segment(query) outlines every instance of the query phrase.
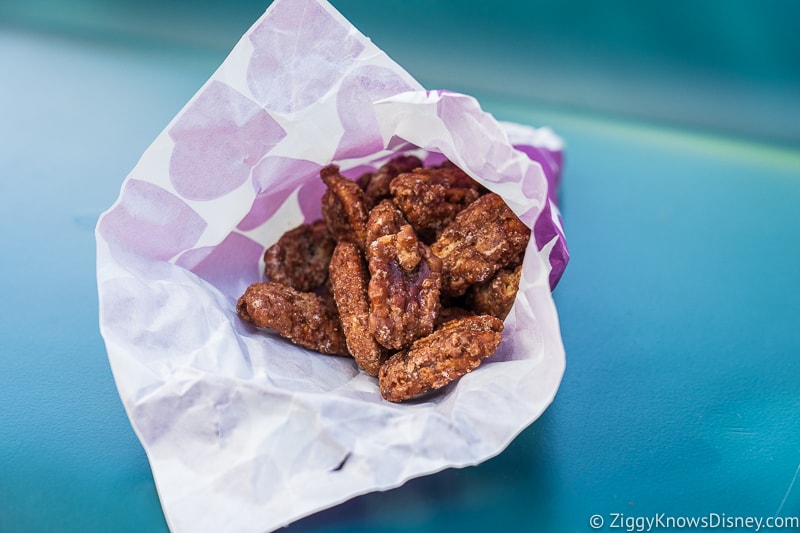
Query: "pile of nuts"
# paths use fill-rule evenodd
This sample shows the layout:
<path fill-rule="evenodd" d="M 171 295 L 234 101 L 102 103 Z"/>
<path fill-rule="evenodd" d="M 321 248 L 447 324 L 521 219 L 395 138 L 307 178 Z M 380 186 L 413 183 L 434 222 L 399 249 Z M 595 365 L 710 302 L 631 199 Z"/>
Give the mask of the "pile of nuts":
<path fill-rule="evenodd" d="M 319 174 L 328 188 L 322 199 L 323 219 L 288 231 L 264 253 L 266 282 L 253 283 L 237 301 L 237 314 L 248 323 L 274 331 L 298 345 L 326 354 L 349 356 L 367 373 L 378 378 L 381 396 L 392 403 L 407 400 L 440 388 L 470 372 L 498 349 L 505 319 L 514 302 L 520 281 L 522 261 L 531 233 L 498 195 L 491 193 L 450 162 L 427 167 L 414 155 L 400 155 L 355 181 L 342 176 L 337 165 L 326 165 Z"/>

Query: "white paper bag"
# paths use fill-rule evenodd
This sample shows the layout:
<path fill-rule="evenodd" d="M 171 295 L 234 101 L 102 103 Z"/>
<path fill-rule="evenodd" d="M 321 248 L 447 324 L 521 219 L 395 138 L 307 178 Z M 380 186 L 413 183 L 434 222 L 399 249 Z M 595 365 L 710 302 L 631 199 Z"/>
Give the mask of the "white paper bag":
<path fill-rule="evenodd" d="M 561 167 L 561 142 L 550 130 L 498 123 L 470 97 L 444 91 L 426 91 L 323 0 L 276 0 L 239 42 L 221 66 L 145 152 L 123 184 L 119 199 L 101 218 L 96 229 L 100 325 L 121 399 L 149 458 L 167 522 L 173 531 L 268 531 L 362 493 L 396 487 L 411 478 L 448 468 L 472 465 L 498 454 L 551 403 L 566 365 L 551 291 L 568 259 L 554 194 Z M 394 153 L 408 149 L 430 160 L 448 158 L 502 198 L 535 231 L 527 252 L 517 302 L 505 322 L 504 339 L 498 351 L 477 370 L 423 400 L 394 405 L 381 399 L 375 379 L 358 370 L 352 360 L 314 353 L 244 325 L 235 314 L 235 301 L 249 284 L 261 280 L 260 256 L 284 231 L 320 217 L 321 167 L 335 161 L 351 178 L 382 163 Z"/>

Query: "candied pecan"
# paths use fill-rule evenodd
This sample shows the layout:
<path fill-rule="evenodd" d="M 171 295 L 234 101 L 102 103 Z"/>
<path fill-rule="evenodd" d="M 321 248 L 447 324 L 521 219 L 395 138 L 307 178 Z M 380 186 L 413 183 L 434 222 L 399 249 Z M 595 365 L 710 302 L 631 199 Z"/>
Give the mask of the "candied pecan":
<path fill-rule="evenodd" d="M 375 341 L 369 330 L 369 302 L 367 293 L 369 280 L 367 267 L 360 251 L 354 243 L 343 241 L 338 243 L 334 251 L 330 265 L 330 283 L 346 339 L 347 345 L 357 364 L 372 376 L 377 376 L 380 366 L 388 356 L 388 351 Z"/>
<path fill-rule="evenodd" d="M 381 395 L 388 401 L 397 402 L 412 399 L 432 389 L 438 389 L 470 372 L 479 366 L 482 360 L 495 352 L 501 340 L 503 327 L 503 322 L 493 316 L 483 315 L 462 318 L 449 321 L 431 334 L 414 342 L 408 350 L 399 352 L 388 359 L 380 369 L 379 382 Z"/>
<path fill-rule="evenodd" d="M 449 160 L 445 160 L 440 165 L 433 167 L 441 173 L 447 174 L 449 179 L 452 183 L 452 187 L 459 188 L 465 188 L 477 191 L 479 197 L 480 196 L 490 191 L 474 180 L 464 171 Z M 454 190 L 453 194 L 458 194 L 458 192 Z"/>
<path fill-rule="evenodd" d="M 375 174 L 375 171 L 366 172 L 361 174 L 355 181 L 360 188 L 365 191 Z"/>
<path fill-rule="evenodd" d="M 401 155 L 393 158 L 379 168 L 373 173 L 366 174 L 359 178 L 359 183 L 365 191 L 365 195 L 373 205 L 390 196 L 390 182 L 401 173 L 409 172 L 424 165 L 418 157 L 411 155 Z"/>
<path fill-rule="evenodd" d="M 514 268 L 504 268 L 500 270 L 491 278 L 483 283 L 471 286 L 466 293 L 466 302 L 468 307 L 477 314 L 491 315 L 503 321 L 512 308 L 519 288 L 522 266 L 518 265 Z"/>
<path fill-rule="evenodd" d="M 409 272 L 413 271 L 421 261 L 421 251 L 417 237 L 410 225 L 403 225 L 395 235 L 395 242 L 397 254 L 396 256 L 398 264 L 404 271 Z"/>
<path fill-rule="evenodd" d="M 439 329 L 444 324 L 452 320 L 473 316 L 477 313 L 459 306 L 448 306 L 442 305 L 437 317 L 435 324 L 435 329 Z"/>
<path fill-rule="evenodd" d="M 441 280 L 441 261 L 431 253 L 429 248 L 417 239 L 411 227 L 405 224 L 398 233 L 382 236 L 370 244 L 369 269 L 371 276 L 368 288 L 370 307 L 369 327 L 371 333 L 380 344 L 389 349 L 401 349 L 409 345 L 416 339 L 431 333 L 439 310 L 439 292 Z"/>
<path fill-rule="evenodd" d="M 431 246 L 431 251 L 442 260 L 442 293 L 449 296 L 458 296 L 464 293 L 469 286 L 485 281 L 525 250 L 530 237 L 530 230 L 513 212 L 497 194 L 491 193 L 483 196 L 471 204 L 456 216 L 452 223 L 447 226 Z"/>
<path fill-rule="evenodd" d="M 330 301 L 313 293 L 301 292 L 277 282 L 264 282 L 251 284 L 237 302 L 237 313 L 241 319 L 258 327 L 271 329 L 296 344 L 325 354 L 338 355 L 348 355 L 346 341 L 335 306 Z"/>
<path fill-rule="evenodd" d="M 458 213 L 483 194 L 481 187 L 466 174 L 455 166 L 435 168 L 419 168 L 411 172 L 401 174 L 391 182 L 390 189 L 394 202 L 415 230 L 424 241 L 431 242 L 441 230 L 451 222 Z"/>
<path fill-rule="evenodd" d="M 344 240 L 356 243 L 362 250 L 365 245 L 366 232 L 365 228 L 368 215 L 368 202 L 363 191 L 356 182 L 342 176 L 339 172 L 339 167 L 333 164 L 322 168 L 320 172 L 321 178 L 328 187 L 322 198 L 322 208 L 323 218 L 331 234 L 336 241 Z"/>
<path fill-rule="evenodd" d="M 266 250 L 264 257 L 265 267 L 264 271 L 269 280 L 281 283 L 303 292 L 313 291 L 323 285 L 328 275 L 328 267 L 333 250 L 336 243 L 331 236 L 325 223 L 320 219 L 310 224 L 304 224 L 285 233 L 276 243 Z"/>
<path fill-rule="evenodd" d="M 524 259 L 525 255 L 525 250 L 523 249 L 518 255 L 510 260 L 505 266 L 505 268 L 512 269 L 523 264 Z"/>
<path fill-rule="evenodd" d="M 398 233 L 401 227 L 408 224 L 408 223 L 402 214 L 389 199 L 384 199 L 370 210 L 368 220 L 366 226 L 366 248 L 367 258 L 369 258 L 370 248 L 371 243 L 383 236 Z"/>

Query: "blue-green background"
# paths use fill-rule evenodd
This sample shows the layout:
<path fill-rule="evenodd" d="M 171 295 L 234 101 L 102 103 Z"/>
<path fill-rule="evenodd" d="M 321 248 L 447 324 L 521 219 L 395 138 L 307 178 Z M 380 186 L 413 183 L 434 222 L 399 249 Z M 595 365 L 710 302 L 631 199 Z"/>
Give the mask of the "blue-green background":
<path fill-rule="evenodd" d="M 562 209 L 572 260 L 556 292 L 568 367 L 554 405 L 499 456 L 475 467 L 448 471 L 412 481 L 397 490 L 364 496 L 296 523 L 288 531 L 588 531 L 591 514 L 653 515 L 800 515 L 800 331 L 800 41 L 796 32 L 800 3 L 785 1 L 563 2 L 377 1 L 332 3 L 361 30 L 429 88 L 449 88 L 474 94 L 497 118 L 553 127 L 567 142 Z M 164 531 L 166 527 L 147 461 L 118 399 L 98 329 L 93 230 L 97 216 L 115 200 L 122 180 L 147 146 L 222 61 L 237 39 L 266 8 L 264 2 L 44 0 L 0 1 L 0 288 L 0 531 Z"/>
<path fill-rule="evenodd" d="M 469 0 L 339 0 L 332 3 L 358 27 L 427 86 L 443 86 L 471 93 L 489 93 L 523 102 L 536 101 L 582 111 L 604 112 L 726 132 L 794 144 L 800 142 L 800 44 L 797 34 L 800 4 L 792 0 L 680 0 L 656 2 L 633 0 L 501 1 Z M 130 47 L 175 45 L 221 58 L 269 3 L 263 0 L 126 0 L 4 0 L 0 5 L 0 24 Z"/>

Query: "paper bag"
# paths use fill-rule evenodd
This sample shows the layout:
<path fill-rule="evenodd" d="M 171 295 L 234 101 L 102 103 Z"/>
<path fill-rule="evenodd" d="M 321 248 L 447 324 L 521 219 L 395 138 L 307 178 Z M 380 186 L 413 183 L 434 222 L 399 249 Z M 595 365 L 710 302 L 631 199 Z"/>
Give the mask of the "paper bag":
<path fill-rule="evenodd" d="M 118 200 L 100 219 L 96 230 L 100 325 L 121 399 L 148 456 L 167 522 L 173 531 L 268 531 L 362 493 L 395 487 L 416 476 L 477 463 L 501 452 L 553 400 L 566 363 L 551 291 L 568 260 L 554 195 L 561 167 L 561 141 L 550 130 L 496 122 L 472 97 L 443 91 L 427 91 L 323 0 L 277 0 L 243 37 L 226 60 L 149 147 L 123 184 Z M 358 370 L 351 359 L 317 354 L 244 325 L 235 314 L 235 301 L 249 284 L 262 279 L 260 256 L 284 231 L 320 217 L 321 167 L 335 161 L 350 178 L 377 166 L 399 151 L 414 152 L 429 161 L 449 159 L 504 200 L 534 232 L 527 251 L 518 299 L 505 322 L 504 339 L 496 354 L 465 378 L 422 400 L 396 405 L 381 399 L 375 379 Z"/>

